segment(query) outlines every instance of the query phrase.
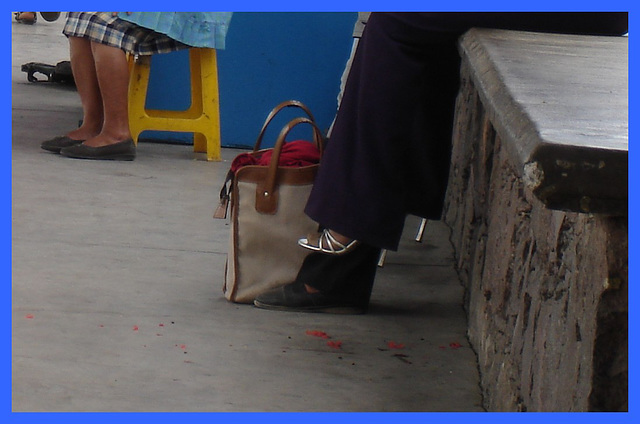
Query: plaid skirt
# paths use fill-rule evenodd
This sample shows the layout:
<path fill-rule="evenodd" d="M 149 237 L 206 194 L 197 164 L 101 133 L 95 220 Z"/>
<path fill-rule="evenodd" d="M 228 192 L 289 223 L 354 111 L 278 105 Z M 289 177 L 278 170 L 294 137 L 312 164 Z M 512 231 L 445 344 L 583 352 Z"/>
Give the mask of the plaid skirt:
<path fill-rule="evenodd" d="M 165 35 L 112 16 L 112 12 L 68 12 L 66 22 L 62 33 L 68 37 L 75 37 L 86 38 L 99 43 L 119 48 L 134 55 L 150 55 L 160 53 L 166 53 L 191 47 Z"/>

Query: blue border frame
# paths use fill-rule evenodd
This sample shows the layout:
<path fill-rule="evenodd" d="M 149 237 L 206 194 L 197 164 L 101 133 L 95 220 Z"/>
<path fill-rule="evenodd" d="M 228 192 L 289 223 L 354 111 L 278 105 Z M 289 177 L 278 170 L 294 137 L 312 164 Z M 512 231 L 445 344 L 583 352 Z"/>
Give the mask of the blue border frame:
<path fill-rule="evenodd" d="M 303 421 L 307 424 L 324 424 L 335 421 L 366 422 L 421 422 L 427 420 L 455 420 L 466 419 L 489 423 L 518 421 L 523 422 L 555 421 L 587 423 L 592 422 L 630 422 L 637 414 L 637 367 L 633 360 L 629 362 L 629 413 L 540 413 L 518 414 L 516 418 L 512 413 L 481 413 L 471 416 L 459 413 L 353 414 L 283 414 L 279 413 L 261 414 L 246 413 L 215 415 L 196 413 L 176 413 L 172 414 L 156 413 L 75 413 L 11 413 L 11 349 L 4 349 L 2 394 L 0 416 L 10 422 L 40 423 L 49 422 L 71 423 L 134 422 L 138 423 L 179 422 L 207 422 L 218 419 L 234 423 L 257 420 L 278 423 L 285 421 Z M 467 0 L 440 3 L 409 0 L 382 1 L 378 0 L 362 1 L 327 0 L 313 4 L 299 1 L 281 0 L 268 2 L 253 0 L 235 0 L 223 3 L 218 9 L 238 11 L 346 11 L 369 10 L 429 10 L 452 11 L 476 10 L 491 11 L 520 10 L 524 11 L 613 10 L 630 12 L 630 28 L 637 27 L 636 1 L 609 1 L 605 3 L 589 1 L 541 1 L 526 3 L 500 1 L 480 2 Z M 2 272 L 6 278 L 4 287 L 8 292 L 2 298 L 5 304 L 2 325 L 2 336 L 11 341 L 11 164 L 11 141 L 5 139 L 3 147 L 8 154 L 0 155 L 0 168 L 3 194 L 5 199 L 2 209 L 3 217 L 2 237 L 7 241 L 7 254 L 2 256 Z M 10 11 L 6 11 L 4 20 L 0 26 L 7 37 L 2 37 L 5 66 L 0 67 L 2 86 L 2 95 L 4 112 L 5 128 L 11 128 L 11 64 L 9 55 L 11 51 Z M 634 195 L 638 187 L 631 180 L 629 185 L 630 235 L 630 281 L 635 281 L 636 270 L 634 265 L 637 258 L 634 240 L 637 229 L 634 218 L 637 204 Z M 175 4 L 167 2 L 147 1 L 137 2 L 133 8 L 130 2 L 115 1 L 109 4 L 115 10 L 175 10 Z M 630 78 L 629 136 L 632 141 L 636 133 L 636 104 L 638 93 L 636 79 Z M 630 336 L 629 353 L 634 354 L 637 343 L 636 331 L 638 314 L 633 306 L 629 312 Z M 67 1 L 55 5 L 59 10 L 95 9 L 97 5 L 76 1 Z M 637 49 L 635 42 L 629 42 L 630 76 L 638 74 L 636 65 Z M 184 10 L 211 9 L 216 3 L 206 2 L 181 2 Z M 50 10 L 52 5 L 48 2 L 36 1 L 29 4 L 30 8 L 37 10 Z M 638 299 L 638 287 L 630 283 L 629 292 L 630 301 Z M 635 149 L 631 147 L 629 159 L 632 169 L 638 158 Z"/>

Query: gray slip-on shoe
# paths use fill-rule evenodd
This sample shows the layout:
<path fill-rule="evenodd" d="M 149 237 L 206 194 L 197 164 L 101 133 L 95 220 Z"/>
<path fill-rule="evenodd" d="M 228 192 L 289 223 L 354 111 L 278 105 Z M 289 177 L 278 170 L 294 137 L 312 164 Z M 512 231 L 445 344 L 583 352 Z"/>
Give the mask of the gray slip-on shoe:
<path fill-rule="evenodd" d="M 41 148 L 48 151 L 56 153 L 60 153 L 62 148 L 74 146 L 80 144 L 86 140 L 75 140 L 70 138 L 66 136 L 58 136 L 52 139 L 48 140 L 41 143 Z"/>
<path fill-rule="evenodd" d="M 61 149 L 60 154 L 71 158 L 101 160 L 114 160 L 131 161 L 135 159 L 136 153 L 136 147 L 134 142 L 130 139 L 124 141 L 100 147 L 93 147 L 80 144 Z"/>

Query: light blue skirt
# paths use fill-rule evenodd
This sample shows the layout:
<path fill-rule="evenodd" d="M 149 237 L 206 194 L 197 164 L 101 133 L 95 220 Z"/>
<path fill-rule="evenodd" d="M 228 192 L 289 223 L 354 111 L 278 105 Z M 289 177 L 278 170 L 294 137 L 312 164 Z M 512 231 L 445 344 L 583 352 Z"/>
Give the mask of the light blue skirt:
<path fill-rule="evenodd" d="M 193 47 L 205 47 L 219 49 L 224 49 L 226 36 L 233 12 L 118 12 L 119 18 L 166 35 L 175 40 Z"/>

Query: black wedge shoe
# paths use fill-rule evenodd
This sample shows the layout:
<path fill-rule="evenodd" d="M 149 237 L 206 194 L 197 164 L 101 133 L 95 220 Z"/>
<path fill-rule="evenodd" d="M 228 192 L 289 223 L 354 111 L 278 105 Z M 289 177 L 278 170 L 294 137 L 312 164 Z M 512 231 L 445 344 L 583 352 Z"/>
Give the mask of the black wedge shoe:
<path fill-rule="evenodd" d="M 369 302 L 377 268 L 380 253 L 380 249 L 359 242 L 349 252 L 342 255 L 328 255 L 318 252 L 312 253 L 305 258 L 294 282 L 259 295 L 254 301 L 255 306 L 264 309 L 300 312 L 317 312 L 341 314 L 363 314 L 368 310 Z M 305 284 L 319 291 L 315 293 L 309 293 L 306 289 Z"/>
<path fill-rule="evenodd" d="M 366 312 L 366 306 L 359 305 L 358 302 L 349 301 L 339 296 L 328 295 L 320 292 L 314 293 L 309 293 L 303 284 L 295 282 L 266 292 L 259 296 L 254 301 L 254 305 L 259 308 L 263 309 L 283 311 L 328 313 L 339 314 L 362 314 Z"/>

